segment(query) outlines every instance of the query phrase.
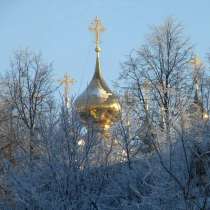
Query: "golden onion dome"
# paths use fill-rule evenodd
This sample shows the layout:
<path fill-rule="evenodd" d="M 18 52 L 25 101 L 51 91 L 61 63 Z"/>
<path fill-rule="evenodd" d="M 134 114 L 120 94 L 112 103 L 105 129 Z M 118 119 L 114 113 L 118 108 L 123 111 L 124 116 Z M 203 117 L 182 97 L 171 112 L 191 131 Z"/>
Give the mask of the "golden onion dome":
<path fill-rule="evenodd" d="M 121 107 L 116 96 L 110 89 L 107 85 L 101 74 L 101 70 L 99 57 L 100 49 L 99 44 L 99 40 L 96 40 L 96 61 L 95 72 L 91 81 L 84 92 L 76 99 L 75 104 L 77 110 L 83 123 L 88 126 L 90 122 L 94 129 L 103 133 L 107 132 L 108 130 L 114 122 L 118 121 L 121 113 Z M 97 27 L 98 17 L 95 21 Z M 98 34 L 96 34 L 96 38 L 99 38 Z M 96 33 L 98 32 L 95 26 Z"/>

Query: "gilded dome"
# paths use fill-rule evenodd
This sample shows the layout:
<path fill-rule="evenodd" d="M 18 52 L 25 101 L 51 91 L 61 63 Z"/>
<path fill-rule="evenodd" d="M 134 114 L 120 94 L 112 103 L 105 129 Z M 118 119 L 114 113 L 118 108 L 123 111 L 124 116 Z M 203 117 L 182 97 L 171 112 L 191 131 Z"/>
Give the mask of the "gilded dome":
<path fill-rule="evenodd" d="M 102 132 L 106 132 L 111 126 L 114 122 L 118 121 L 121 113 L 121 107 L 116 96 L 115 95 L 110 89 L 107 85 L 101 74 L 100 64 L 99 57 L 99 51 L 96 50 L 97 54 L 96 59 L 95 73 L 91 81 L 84 92 L 77 98 L 75 102 L 76 108 L 79 114 L 82 121 L 85 125 L 91 124 L 94 128 Z"/>

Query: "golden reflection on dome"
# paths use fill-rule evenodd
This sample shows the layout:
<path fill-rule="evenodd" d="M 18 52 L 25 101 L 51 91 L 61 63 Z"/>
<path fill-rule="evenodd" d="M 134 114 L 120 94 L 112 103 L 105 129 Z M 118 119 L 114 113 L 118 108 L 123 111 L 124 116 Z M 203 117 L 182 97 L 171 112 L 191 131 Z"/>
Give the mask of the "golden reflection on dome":
<path fill-rule="evenodd" d="M 114 94 L 109 88 L 106 83 L 102 77 L 99 56 L 101 50 L 99 46 L 100 41 L 99 36 L 100 32 L 104 31 L 104 27 L 102 25 L 100 19 L 96 18 L 94 23 L 91 24 L 90 30 L 96 32 L 96 49 L 95 47 L 96 55 L 96 63 L 94 76 L 84 92 L 77 98 L 75 102 L 76 108 L 79 114 L 82 121 L 85 125 L 92 124 L 94 128 L 98 130 L 103 133 L 106 133 L 113 123 L 119 120 L 121 112 L 121 107 L 116 96 Z"/>

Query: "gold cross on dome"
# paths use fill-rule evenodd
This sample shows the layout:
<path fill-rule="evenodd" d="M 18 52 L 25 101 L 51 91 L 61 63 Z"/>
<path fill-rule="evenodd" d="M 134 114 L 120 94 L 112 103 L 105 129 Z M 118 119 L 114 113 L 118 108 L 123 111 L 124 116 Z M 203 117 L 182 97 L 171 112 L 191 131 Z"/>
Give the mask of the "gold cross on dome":
<path fill-rule="evenodd" d="M 66 73 L 65 72 L 64 78 L 62 80 L 58 80 L 60 84 L 64 86 L 64 93 L 65 105 L 67 105 L 68 101 L 68 97 L 69 89 L 70 85 L 73 85 L 76 81 L 72 78 Z"/>
<path fill-rule="evenodd" d="M 75 80 L 73 79 L 66 73 L 64 76 L 64 79 L 63 80 L 59 80 L 60 84 L 64 85 L 65 88 L 68 88 L 70 84 L 71 85 L 75 83 Z"/>
<path fill-rule="evenodd" d="M 93 22 L 91 24 L 89 28 L 90 31 L 95 32 L 96 38 L 96 42 L 95 40 L 96 46 L 97 47 L 99 47 L 100 39 L 100 33 L 105 31 L 105 29 L 101 22 L 101 21 L 98 16 L 97 16 Z"/>

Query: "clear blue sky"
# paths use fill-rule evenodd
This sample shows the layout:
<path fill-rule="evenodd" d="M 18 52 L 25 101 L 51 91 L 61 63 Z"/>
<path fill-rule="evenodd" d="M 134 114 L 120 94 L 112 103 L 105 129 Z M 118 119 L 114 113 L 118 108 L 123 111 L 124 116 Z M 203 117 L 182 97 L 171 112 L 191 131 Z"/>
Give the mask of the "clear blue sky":
<path fill-rule="evenodd" d="M 150 26 L 162 23 L 167 16 L 173 16 L 184 24 L 186 35 L 190 37 L 198 54 L 205 59 L 206 52 L 210 50 L 210 0 L 124 0 L 0 0 L 0 71 L 2 72 L 9 68 L 9 60 L 14 50 L 27 47 L 37 52 L 41 51 L 46 61 L 54 61 L 54 70 L 55 78 L 60 79 L 66 71 L 78 81 L 73 90 L 77 93 L 84 89 L 91 78 L 93 74 L 95 62 L 94 43 L 94 35 L 88 31 L 88 27 L 95 16 L 99 16 L 102 20 L 107 30 L 102 36 L 102 57 L 101 55 L 103 74 L 108 83 L 111 85 L 111 81 L 116 79 L 120 71 L 120 62 L 124 61 L 127 54 L 134 48 L 136 48 L 144 42 L 145 36 L 149 31 Z"/>

